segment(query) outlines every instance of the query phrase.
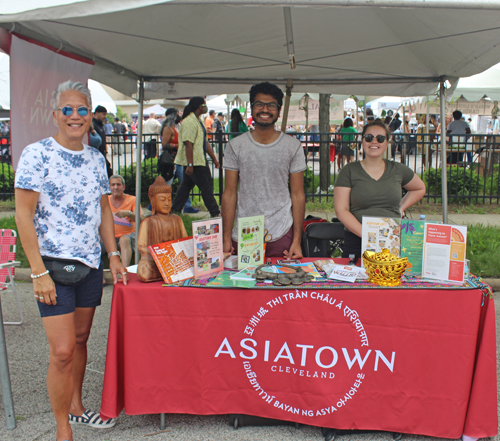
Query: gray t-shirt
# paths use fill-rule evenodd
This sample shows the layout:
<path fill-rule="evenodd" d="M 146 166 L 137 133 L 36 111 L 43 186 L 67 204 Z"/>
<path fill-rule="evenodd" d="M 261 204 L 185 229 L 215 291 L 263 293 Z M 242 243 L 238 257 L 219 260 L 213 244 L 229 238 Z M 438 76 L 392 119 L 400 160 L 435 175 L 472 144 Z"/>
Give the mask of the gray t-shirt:
<path fill-rule="evenodd" d="M 466 129 L 470 128 L 469 127 L 468 123 L 464 121 L 460 120 L 453 120 L 453 121 L 449 123 L 447 127 L 447 131 L 450 130 L 451 134 L 458 135 L 465 135 L 466 133 Z"/>
<path fill-rule="evenodd" d="M 278 240 L 286 234 L 293 224 L 290 193 L 288 183 L 290 174 L 302 172 L 306 169 L 304 152 L 301 144 L 297 139 L 281 133 L 278 139 L 271 144 L 260 144 L 254 141 L 250 131 L 229 141 L 224 153 L 223 169 L 239 171 L 239 185 L 235 227 L 232 234 L 233 240 L 237 241 L 237 218 L 261 215 L 265 215 L 265 228 L 271 236 L 271 242 Z"/>
<path fill-rule="evenodd" d="M 385 217 L 400 217 L 399 204 L 402 198 L 402 187 L 408 184 L 414 178 L 414 172 L 407 166 L 398 162 L 385 160 L 385 171 L 380 179 L 374 180 L 363 168 L 359 161 L 349 163 L 342 168 L 335 182 L 335 187 L 347 187 L 351 188 L 350 199 L 350 211 L 356 218 L 360 222 L 362 222 L 362 216 Z"/>

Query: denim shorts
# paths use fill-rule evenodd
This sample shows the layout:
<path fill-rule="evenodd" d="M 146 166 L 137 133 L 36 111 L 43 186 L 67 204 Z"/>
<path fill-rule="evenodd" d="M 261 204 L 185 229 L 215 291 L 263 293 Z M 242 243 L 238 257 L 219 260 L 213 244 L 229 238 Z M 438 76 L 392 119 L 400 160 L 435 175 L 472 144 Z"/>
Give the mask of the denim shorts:
<path fill-rule="evenodd" d="M 41 317 L 56 316 L 74 312 L 75 308 L 94 307 L 101 305 L 101 301 L 103 288 L 103 263 L 101 262 L 98 269 L 92 269 L 88 275 L 77 285 L 71 286 L 62 285 L 55 283 L 55 288 L 57 296 L 57 305 L 49 305 L 37 301 Z"/>

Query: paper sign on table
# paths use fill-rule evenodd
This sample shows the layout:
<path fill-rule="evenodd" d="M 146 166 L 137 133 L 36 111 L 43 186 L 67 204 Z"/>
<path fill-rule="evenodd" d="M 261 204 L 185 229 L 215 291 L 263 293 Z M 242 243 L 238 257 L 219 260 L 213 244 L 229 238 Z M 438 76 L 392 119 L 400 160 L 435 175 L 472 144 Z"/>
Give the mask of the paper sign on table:
<path fill-rule="evenodd" d="M 400 256 L 400 229 L 401 219 L 397 218 L 382 218 L 363 216 L 362 219 L 362 247 L 361 251 L 362 255 L 366 251 L 380 252 L 384 249 L 388 249 L 390 253 L 396 256 Z"/>
<path fill-rule="evenodd" d="M 150 246 L 148 248 L 166 284 L 167 283 L 175 283 L 190 278 L 194 277 L 194 268 L 193 237 L 187 237 Z"/>
<path fill-rule="evenodd" d="M 257 266 L 264 263 L 264 215 L 250 217 L 238 218 L 238 248 L 237 252 L 238 256 L 238 269 L 243 269 L 250 265 L 255 265 Z"/>
<path fill-rule="evenodd" d="M 425 223 L 437 223 L 436 221 L 418 220 L 406 219 L 401 221 L 401 250 L 400 257 L 407 257 L 409 263 L 404 273 L 422 277 L 422 262 L 424 238 L 424 227 Z"/>
<path fill-rule="evenodd" d="M 422 276 L 425 278 L 433 279 L 462 284 L 464 281 L 464 272 L 466 256 L 467 226 L 439 224 L 432 224 L 426 223 L 424 233 L 424 247 Z"/>
<path fill-rule="evenodd" d="M 215 272 L 223 271 L 223 252 L 222 219 L 219 217 L 217 218 L 206 219 L 192 222 L 193 239 L 194 247 L 194 276 L 197 278 L 205 276 Z"/>

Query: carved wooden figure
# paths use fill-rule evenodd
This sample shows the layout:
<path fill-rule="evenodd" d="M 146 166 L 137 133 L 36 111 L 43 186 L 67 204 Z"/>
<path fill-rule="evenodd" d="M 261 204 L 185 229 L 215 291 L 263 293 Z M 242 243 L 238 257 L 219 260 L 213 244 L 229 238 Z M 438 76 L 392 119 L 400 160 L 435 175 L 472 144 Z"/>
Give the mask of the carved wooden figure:
<path fill-rule="evenodd" d="M 152 215 L 144 219 L 141 224 L 137 241 L 138 249 L 141 255 L 137 271 L 138 279 L 142 282 L 150 282 L 162 280 L 162 277 L 150 252 L 148 246 L 181 238 L 188 236 L 181 218 L 176 215 L 171 213 L 171 207 L 172 203 L 171 199 L 172 193 L 171 186 L 166 183 L 162 176 L 158 176 L 154 183 L 149 187 L 148 194 L 152 207 Z"/>

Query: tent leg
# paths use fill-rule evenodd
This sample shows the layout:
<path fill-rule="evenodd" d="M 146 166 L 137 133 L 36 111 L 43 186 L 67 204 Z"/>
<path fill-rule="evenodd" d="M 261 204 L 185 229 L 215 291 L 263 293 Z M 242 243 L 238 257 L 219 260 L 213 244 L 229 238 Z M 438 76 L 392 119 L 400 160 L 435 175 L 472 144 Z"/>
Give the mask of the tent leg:
<path fill-rule="evenodd" d="M 448 213 L 447 206 L 448 202 L 447 193 L 447 169 L 446 138 L 445 115 L 445 104 L 446 94 L 444 82 L 442 81 L 440 84 L 440 110 L 441 132 L 440 136 L 441 146 L 441 160 L 442 182 L 442 201 L 443 223 L 448 224 Z"/>
<path fill-rule="evenodd" d="M 136 237 L 139 237 L 141 198 L 141 173 L 142 169 L 141 165 L 142 155 L 142 139 L 143 117 L 144 93 L 144 78 L 141 78 L 139 82 L 139 96 L 138 119 L 137 129 L 136 146 L 136 212 L 136 219 L 135 223 L 136 229 Z M 136 239 L 135 248 L 135 262 L 139 263 L 140 255 L 138 249 L 138 242 Z"/>
<path fill-rule="evenodd" d="M 282 123 L 281 132 L 285 133 L 286 131 L 286 127 L 288 116 L 289 106 L 290 104 L 291 90 L 293 87 L 293 82 L 290 78 L 287 81 L 286 93 L 285 104 L 283 112 Z"/>

